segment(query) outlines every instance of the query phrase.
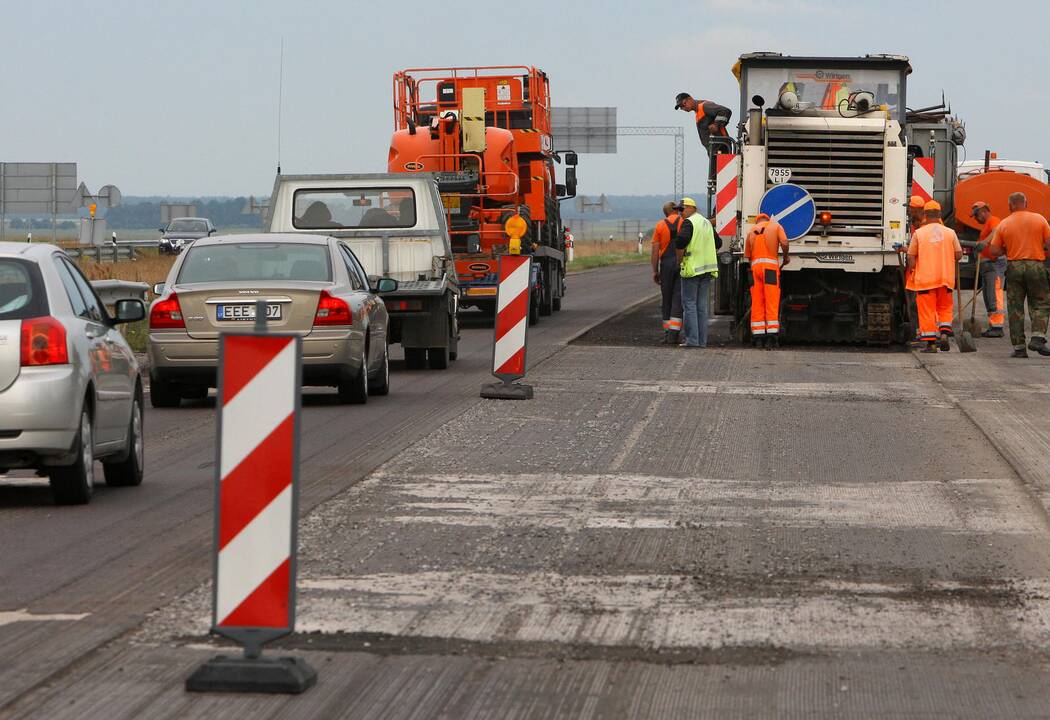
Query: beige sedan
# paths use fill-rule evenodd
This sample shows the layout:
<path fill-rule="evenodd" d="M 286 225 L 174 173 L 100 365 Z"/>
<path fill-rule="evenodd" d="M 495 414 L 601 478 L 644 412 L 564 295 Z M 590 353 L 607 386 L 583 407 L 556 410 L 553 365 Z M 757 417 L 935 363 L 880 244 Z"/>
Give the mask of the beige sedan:
<path fill-rule="evenodd" d="M 159 295 L 149 309 L 150 400 L 153 407 L 177 407 L 183 398 L 202 399 L 217 385 L 218 339 L 221 332 L 250 330 L 254 327 L 256 301 L 265 299 L 268 331 L 299 333 L 303 338 L 303 384 L 336 387 L 341 401 L 365 403 L 369 395 L 385 395 L 389 390 L 389 366 L 387 340 L 388 315 L 377 293 L 396 291 L 397 281 L 381 277 L 373 287 L 350 247 L 335 237 L 298 234 L 249 234 L 215 236 L 198 240 L 176 260 L 165 283 L 155 288 Z"/>

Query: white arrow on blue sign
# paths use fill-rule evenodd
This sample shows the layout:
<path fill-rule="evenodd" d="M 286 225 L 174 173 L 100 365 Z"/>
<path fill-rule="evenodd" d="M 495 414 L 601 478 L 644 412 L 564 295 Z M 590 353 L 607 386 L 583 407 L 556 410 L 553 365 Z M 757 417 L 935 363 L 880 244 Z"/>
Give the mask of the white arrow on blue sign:
<path fill-rule="evenodd" d="M 806 235 L 812 227 L 816 218 L 815 202 L 810 194 L 800 186 L 789 182 L 772 186 L 764 195 L 760 203 L 759 211 L 768 215 L 782 226 L 788 240 L 796 240 Z"/>

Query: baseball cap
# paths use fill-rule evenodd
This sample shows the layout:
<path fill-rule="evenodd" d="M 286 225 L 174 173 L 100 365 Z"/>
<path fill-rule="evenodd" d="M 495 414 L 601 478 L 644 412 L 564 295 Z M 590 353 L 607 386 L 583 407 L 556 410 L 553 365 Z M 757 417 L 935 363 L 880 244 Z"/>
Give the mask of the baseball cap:
<path fill-rule="evenodd" d="M 983 209 L 990 209 L 989 205 L 984 201 L 976 201 L 972 206 L 971 212 L 971 216 L 976 216 L 978 210 Z"/>
<path fill-rule="evenodd" d="M 697 206 L 695 200 L 689 197 L 684 197 L 681 202 L 681 207 L 691 207 L 696 208 Z"/>
<path fill-rule="evenodd" d="M 761 212 L 755 216 L 756 223 L 757 222 L 764 219 L 769 221 L 770 217 L 767 213 Z"/>
<path fill-rule="evenodd" d="M 924 208 L 925 202 L 921 196 L 915 195 L 911 195 L 909 202 L 909 207 L 914 208 Z"/>
<path fill-rule="evenodd" d="M 690 93 L 682 92 L 676 95 L 676 103 L 674 109 L 677 110 L 681 108 L 682 103 L 685 99 L 691 97 Z"/>
<path fill-rule="evenodd" d="M 926 202 L 923 207 L 924 211 L 941 211 L 941 205 L 936 200 L 931 200 Z"/>

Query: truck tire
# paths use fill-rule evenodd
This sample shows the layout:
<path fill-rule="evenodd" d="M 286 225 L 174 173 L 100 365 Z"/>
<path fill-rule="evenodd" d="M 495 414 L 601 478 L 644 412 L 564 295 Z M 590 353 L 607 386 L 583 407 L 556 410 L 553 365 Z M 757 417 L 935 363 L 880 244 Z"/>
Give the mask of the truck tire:
<path fill-rule="evenodd" d="M 540 273 L 541 281 L 541 286 L 539 304 L 539 314 L 543 316 L 550 316 L 553 312 L 553 297 L 554 293 L 552 276 L 548 268 L 545 264 L 541 269 Z"/>
<path fill-rule="evenodd" d="M 443 370 L 449 368 L 450 356 L 450 349 L 448 345 L 440 347 L 432 347 L 427 349 L 427 355 L 428 365 L 430 369 L 439 370 Z"/>
<path fill-rule="evenodd" d="M 404 352 L 406 368 L 412 370 L 419 370 L 425 367 L 427 356 L 427 348 L 405 348 Z"/>

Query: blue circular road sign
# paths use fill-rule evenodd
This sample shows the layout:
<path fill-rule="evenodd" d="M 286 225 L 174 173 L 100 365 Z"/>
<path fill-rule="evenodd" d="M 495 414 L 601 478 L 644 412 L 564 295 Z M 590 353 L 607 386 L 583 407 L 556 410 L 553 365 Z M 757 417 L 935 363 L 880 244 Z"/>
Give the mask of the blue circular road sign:
<path fill-rule="evenodd" d="M 778 222 L 783 228 L 788 239 L 795 240 L 804 236 L 811 230 L 816 218 L 815 203 L 811 195 L 801 186 L 789 182 L 772 186 L 764 195 L 761 201 L 759 210 Z"/>

